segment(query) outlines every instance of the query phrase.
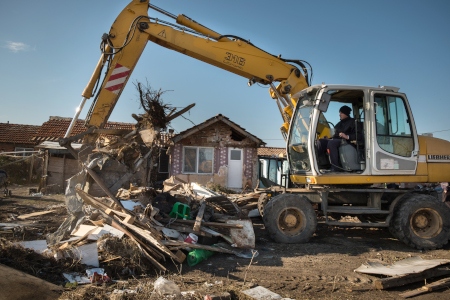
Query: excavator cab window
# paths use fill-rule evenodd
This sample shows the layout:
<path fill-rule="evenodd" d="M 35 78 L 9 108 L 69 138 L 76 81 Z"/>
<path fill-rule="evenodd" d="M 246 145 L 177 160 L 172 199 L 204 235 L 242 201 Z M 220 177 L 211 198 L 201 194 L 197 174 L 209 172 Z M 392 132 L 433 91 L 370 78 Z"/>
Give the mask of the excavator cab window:
<path fill-rule="evenodd" d="M 297 110 L 291 125 L 291 131 L 288 143 L 288 151 L 290 167 L 290 174 L 300 174 L 310 170 L 309 153 L 308 138 L 311 118 L 311 114 L 313 107 L 312 103 L 308 102 L 308 104 L 302 106 Z"/>
<path fill-rule="evenodd" d="M 376 94 L 374 98 L 375 108 L 377 142 L 381 149 L 390 153 L 406 157 L 410 157 L 414 148 L 414 142 L 408 113 L 403 99 L 397 96 L 384 95 Z"/>

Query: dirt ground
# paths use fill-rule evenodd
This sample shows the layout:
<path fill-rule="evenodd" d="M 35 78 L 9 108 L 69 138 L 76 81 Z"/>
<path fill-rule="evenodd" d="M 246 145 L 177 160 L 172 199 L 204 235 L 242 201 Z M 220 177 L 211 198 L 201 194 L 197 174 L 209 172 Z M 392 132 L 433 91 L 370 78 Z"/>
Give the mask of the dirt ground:
<path fill-rule="evenodd" d="M 387 229 L 339 228 L 326 226 L 320 222 L 313 238 L 307 244 L 278 244 L 271 241 L 260 218 L 253 218 L 258 256 L 252 259 L 242 258 L 229 254 L 218 253 L 195 266 L 177 265 L 170 261 L 163 262 L 169 271 L 161 273 L 152 268 L 150 263 L 144 260 L 138 262 L 143 267 L 127 278 L 124 274 L 124 261 L 136 269 L 135 261 L 120 259 L 122 265 L 114 264 L 114 260 L 100 264 L 114 281 L 100 286 L 82 285 L 75 288 L 67 288 L 58 299 L 162 299 L 153 293 L 153 282 L 160 276 L 174 281 L 182 291 L 196 291 L 192 295 L 183 299 L 204 299 L 205 295 L 218 295 L 228 292 L 232 299 L 246 299 L 240 292 L 259 285 L 285 298 L 300 299 L 398 299 L 400 293 L 421 287 L 425 282 L 387 290 L 377 290 L 372 288 L 373 282 L 377 277 L 353 272 L 362 264 L 370 260 L 380 260 L 389 264 L 412 256 L 419 256 L 424 259 L 450 258 L 449 245 L 440 250 L 421 251 L 410 248 L 397 240 L 391 237 Z M 68 269 L 83 272 L 85 267 L 59 263 L 28 252 L 16 257 L 6 250 L 10 242 L 44 239 L 47 233 L 54 233 L 67 215 L 64 203 L 64 195 L 45 195 L 41 197 L 29 195 L 29 186 L 11 186 L 12 196 L 0 198 L 0 223 L 13 223 L 16 216 L 34 212 L 54 209 L 55 213 L 34 217 L 26 220 L 31 224 L 22 232 L 0 231 L 0 263 L 43 279 L 54 284 L 62 286 L 65 282 L 60 274 Z M 415 299 L 441 299 L 450 298 L 450 289 L 445 289 L 415 297 Z M 114 290 L 132 290 L 134 294 L 113 294 Z"/>

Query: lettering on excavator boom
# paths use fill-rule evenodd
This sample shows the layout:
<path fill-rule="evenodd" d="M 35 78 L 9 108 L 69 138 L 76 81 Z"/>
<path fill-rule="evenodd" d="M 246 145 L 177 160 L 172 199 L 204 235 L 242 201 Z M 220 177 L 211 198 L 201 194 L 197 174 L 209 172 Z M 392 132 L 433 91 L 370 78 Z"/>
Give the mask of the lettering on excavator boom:
<path fill-rule="evenodd" d="M 226 52 L 226 55 L 223 62 L 231 66 L 234 66 L 241 69 L 245 64 L 246 60 L 244 59 L 246 58 L 240 57 L 229 52 Z"/>

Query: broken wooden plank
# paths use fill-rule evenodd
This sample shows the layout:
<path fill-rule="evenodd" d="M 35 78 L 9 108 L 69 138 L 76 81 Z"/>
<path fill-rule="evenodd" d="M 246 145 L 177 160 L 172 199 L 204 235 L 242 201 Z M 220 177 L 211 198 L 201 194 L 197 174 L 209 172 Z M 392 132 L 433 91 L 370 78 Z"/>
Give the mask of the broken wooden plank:
<path fill-rule="evenodd" d="M 22 220 L 32 217 L 43 215 L 55 212 L 55 210 L 47 210 L 49 211 L 44 211 L 31 213 L 18 216 L 17 218 L 21 220 Z"/>
<path fill-rule="evenodd" d="M 170 229 L 173 229 L 179 232 L 188 233 L 195 233 L 193 229 L 189 226 L 176 224 L 169 224 L 171 225 L 167 227 Z M 196 234 L 200 236 L 210 237 L 214 236 L 211 234 L 203 231 L 203 227 L 201 227 L 201 231 L 197 233 Z"/>
<path fill-rule="evenodd" d="M 201 225 L 203 218 L 204 213 L 206 206 L 206 202 L 203 200 L 202 199 L 200 206 L 198 214 L 197 214 L 195 222 L 193 228 L 194 232 L 199 232 L 200 230 Z"/>
<path fill-rule="evenodd" d="M 103 263 L 111 261 L 118 259 L 120 259 L 123 257 L 121 256 L 117 256 L 104 260 L 102 260 L 102 264 Z"/>
<path fill-rule="evenodd" d="M 103 211 L 106 211 L 107 209 L 111 209 L 111 207 L 103 203 L 94 197 L 90 195 L 84 191 L 78 188 L 75 188 L 76 192 L 81 198 L 85 203 L 93 206 Z"/>
<path fill-rule="evenodd" d="M 118 215 L 125 218 L 131 215 L 129 215 L 129 214 L 115 210 L 111 209 L 106 209 L 104 212 L 108 215 L 112 217 L 114 216 L 114 214 Z"/>
<path fill-rule="evenodd" d="M 104 211 L 106 214 L 112 218 L 116 215 L 117 215 L 124 218 L 123 219 L 119 221 L 122 223 L 126 223 L 138 225 L 143 228 L 145 228 L 153 234 L 156 239 L 160 239 L 162 238 L 161 233 L 154 228 L 150 225 L 150 221 L 149 219 L 145 217 L 141 218 L 143 220 L 141 221 L 137 220 L 135 215 L 122 212 L 111 209 L 108 209 Z"/>
<path fill-rule="evenodd" d="M 112 218 L 114 218 L 114 215 L 116 215 L 120 216 L 124 218 L 125 219 L 121 220 L 121 223 L 126 223 L 133 224 L 135 220 L 136 220 L 134 216 L 129 214 L 120 212 L 115 210 L 109 209 L 108 208 L 105 212 L 106 214 Z"/>
<path fill-rule="evenodd" d="M 166 268 L 162 265 L 152 256 L 144 249 L 150 250 L 153 254 L 161 259 L 164 257 L 158 253 L 156 253 L 150 248 L 141 241 L 134 236 L 131 232 L 124 228 L 117 222 L 113 219 L 112 222 L 111 226 L 112 226 L 117 229 L 122 231 L 133 241 L 134 241 L 141 250 L 145 257 L 154 265 L 160 270 L 162 271 L 166 271 Z M 142 248 L 144 247 L 145 249 Z"/>
<path fill-rule="evenodd" d="M 32 221 L 28 221 L 25 223 L 0 223 L 0 226 L 1 230 L 8 230 L 12 229 L 16 227 L 45 227 L 48 225 L 44 224 L 40 224 L 32 223 Z"/>
<path fill-rule="evenodd" d="M 400 297 L 404 298 L 408 298 L 412 297 L 426 293 L 432 292 L 450 286 L 450 278 L 446 278 L 439 280 L 430 284 L 425 285 L 422 287 L 415 290 L 414 290 L 399 294 Z"/>
<path fill-rule="evenodd" d="M 192 244 L 181 241 L 169 240 L 164 240 L 160 242 L 167 246 L 174 246 L 178 248 L 188 248 L 203 249 L 218 252 L 233 254 L 234 252 L 227 249 L 211 246 L 199 244 Z"/>
<path fill-rule="evenodd" d="M 235 203 L 239 206 L 242 206 L 247 204 L 252 201 L 254 201 L 258 202 L 259 197 L 260 193 L 254 193 L 252 194 L 238 198 L 230 200 Z"/>
<path fill-rule="evenodd" d="M 76 244 L 80 245 L 81 242 L 87 239 L 88 236 L 98 228 L 96 227 L 86 231 L 83 235 L 78 238 L 65 243 L 58 248 L 58 250 L 63 250 L 69 247 L 75 246 Z"/>
<path fill-rule="evenodd" d="M 222 195 L 218 196 L 212 196 L 205 199 L 208 203 L 213 203 L 218 206 L 225 210 L 227 213 L 231 214 L 240 212 L 240 208 L 233 202 L 228 198 L 225 196 Z"/>
<path fill-rule="evenodd" d="M 414 256 L 393 263 L 388 265 L 381 261 L 375 260 L 369 261 L 353 271 L 360 273 L 369 274 L 385 275 L 392 276 L 398 276 L 424 272 L 425 270 L 432 269 L 441 265 L 450 264 L 450 259 L 431 259 L 425 260 L 418 256 Z"/>
<path fill-rule="evenodd" d="M 225 228 L 243 228 L 243 225 L 239 224 L 230 224 L 215 222 L 202 222 L 201 225 L 204 226 L 209 226 Z M 190 220 L 174 219 L 176 220 L 170 219 L 164 219 L 166 220 L 161 220 L 167 223 L 172 222 L 188 224 L 194 224 L 195 222 L 194 220 Z"/>
<path fill-rule="evenodd" d="M 390 288 L 397 287 L 413 283 L 422 281 L 429 278 L 438 277 L 446 275 L 450 275 L 450 268 L 435 268 L 423 271 L 424 272 L 411 274 L 391 277 L 373 280 L 375 281 L 373 283 L 375 288 L 381 290 Z"/>
<path fill-rule="evenodd" d="M 142 229 L 134 225 L 126 223 L 122 223 L 122 224 L 131 229 L 136 233 L 147 240 L 149 242 L 156 247 L 156 248 L 164 253 L 174 259 L 178 262 L 182 263 L 182 261 L 180 262 L 178 257 L 167 248 L 167 247 L 154 237 L 152 236 L 150 232 Z"/>
<path fill-rule="evenodd" d="M 88 172 L 91 177 L 99 186 L 109 197 L 109 198 L 113 200 L 116 205 L 120 208 L 123 209 L 123 207 L 121 203 L 112 193 L 106 185 L 103 180 L 94 170 L 90 169 L 87 165 L 83 164 L 84 169 Z"/>
<path fill-rule="evenodd" d="M 101 227 L 103 227 L 104 223 L 104 220 L 102 219 L 98 220 L 89 220 L 90 222 L 96 226 Z"/>

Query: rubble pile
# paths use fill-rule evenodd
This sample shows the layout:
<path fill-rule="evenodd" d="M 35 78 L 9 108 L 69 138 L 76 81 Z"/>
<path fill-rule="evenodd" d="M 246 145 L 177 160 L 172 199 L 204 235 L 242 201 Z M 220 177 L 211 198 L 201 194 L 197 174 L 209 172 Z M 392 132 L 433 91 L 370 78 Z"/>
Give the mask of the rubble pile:
<path fill-rule="evenodd" d="M 40 258 L 35 260 L 56 266 L 59 274 L 67 286 L 89 283 L 101 283 L 110 280 L 120 280 L 157 272 L 167 271 L 172 266 L 179 268 L 179 264 L 186 263 L 190 266 L 194 266 L 218 252 L 251 259 L 258 255 L 255 246 L 255 238 L 252 222 L 248 216 L 248 209 L 255 207 L 258 197 L 258 193 L 244 194 L 235 194 L 231 197 L 213 191 L 196 183 L 185 183 L 173 177 L 164 182 L 163 190 L 131 185 L 129 189 L 119 189 L 115 196 L 116 202 L 108 197 L 94 197 L 78 187 L 74 188 L 76 197 L 68 197 L 67 209 L 72 212 L 55 233 L 47 235 L 47 240 L 40 240 L 20 242 L 3 248 L 12 250 L 6 253 L 24 253 L 22 261 L 34 251 Z M 74 199 L 81 199 L 81 203 L 73 203 Z M 38 214 L 51 213 L 52 209 Z"/>
<path fill-rule="evenodd" d="M 82 171 L 68 180 L 65 195 L 68 216 L 56 231 L 46 236 L 46 240 L 31 241 L 20 245 L 34 250 L 43 255 L 60 260 L 70 259 L 77 264 L 85 266 L 87 276 L 72 272 L 64 272 L 68 284 L 99 283 L 111 281 L 111 273 L 122 278 L 150 273 L 152 267 L 158 273 L 167 271 L 169 267 L 185 263 L 194 266 L 218 252 L 251 259 L 259 254 L 255 249 L 255 237 L 249 211 L 256 209 L 260 194 L 222 194 L 195 183 L 184 182 L 174 177 L 164 181 L 162 188 L 154 184 L 153 169 L 161 147 L 166 147 L 161 138 L 161 132 L 171 120 L 190 109 L 192 105 L 178 112 L 173 109 L 167 113 L 168 108 L 160 99 L 162 92 L 147 90 L 138 85 L 142 106 L 146 113 L 142 115 L 133 115 L 137 122 L 134 130 L 128 133 L 91 129 L 84 134 L 84 146 L 77 153 L 70 145 L 73 139 L 61 141 L 81 163 Z M 108 134 L 120 134 L 115 137 Z"/>
<path fill-rule="evenodd" d="M 88 214 L 72 233 L 80 238 L 64 242 L 57 250 L 78 245 L 82 241 L 92 239 L 107 233 L 120 237 L 126 236 L 138 246 L 141 254 L 155 267 L 161 271 L 165 271 L 167 260 L 182 264 L 188 257 L 188 264 L 194 265 L 215 252 L 234 254 L 243 257 L 251 257 L 256 254 L 250 250 L 255 247 L 255 238 L 251 221 L 236 202 L 223 195 L 214 192 L 195 183 L 183 183 L 172 179 L 165 182 L 163 191 L 140 187 L 131 186 L 128 190 L 120 189 L 117 194 L 118 204 L 107 197 L 94 197 L 80 189 L 76 189 L 77 194 L 89 208 Z M 247 202 L 251 197 L 246 197 Z"/>

